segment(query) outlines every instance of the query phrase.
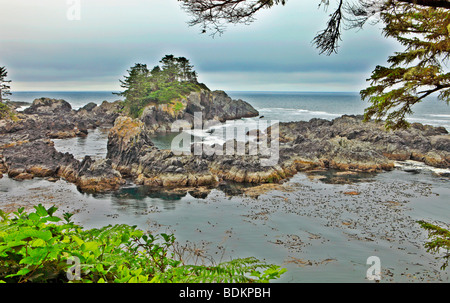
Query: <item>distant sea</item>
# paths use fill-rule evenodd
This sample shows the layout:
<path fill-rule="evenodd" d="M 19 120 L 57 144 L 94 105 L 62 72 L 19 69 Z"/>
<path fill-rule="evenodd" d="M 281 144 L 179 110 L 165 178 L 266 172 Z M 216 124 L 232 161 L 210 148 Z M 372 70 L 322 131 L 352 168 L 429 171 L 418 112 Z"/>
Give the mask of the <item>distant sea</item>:
<path fill-rule="evenodd" d="M 281 122 L 298 121 L 308 121 L 313 118 L 321 118 L 331 120 L 345 114 L 364 114 L 364 109 L 370 104 L 362 101 L 358 93 L 354 92 L 255 92 L 227 91 L 228 95 L 234 99 L 241 99 L 248 102 L 254 107 L 268 120 L 276 120 Z M 10 100 L 17 101 L 32 102 L 35 98 L 45 97 L 63 99 L 70 103 L 74 109 L 78 109 L 88 103 L 93 102 L 99 104 L 105 100 L 111 102 L 121 99 L 121 97 L 107 91 L 49 92 L 14 92 Z M 437 126 L 442 126 L 450 131 L 450 108 L 446 103 L 431 97 L 413 107 L 414 114 L 407 118 L 411 122 L 417 122 Z"/>

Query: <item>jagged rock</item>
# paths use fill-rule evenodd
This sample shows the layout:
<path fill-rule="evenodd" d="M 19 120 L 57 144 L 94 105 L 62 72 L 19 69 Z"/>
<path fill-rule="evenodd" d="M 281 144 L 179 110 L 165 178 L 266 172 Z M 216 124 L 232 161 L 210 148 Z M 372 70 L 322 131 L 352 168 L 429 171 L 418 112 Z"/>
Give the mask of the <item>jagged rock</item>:
<path fill-rule="evenodd" d="M 107 154 L 107 158 L 111 160 L 114 167 L 122 173 L 132 177 L 136 183 L 151 186 L 178 187 L 183 186 L 200 186 L 213 184 L 217 181 L 216 177 L 209 172 L 207 162 L 199 157 L 193 156 L 178 156 L 168 150 L 160 150 L 155 147 L 148 136 L 149 131 L 146 125 L 138 119 L 132 119 L 128 117 L 117 117 L 114 127 L 110 131 L 108 139 Z"/>
<path fill-rule="evenodd" d="M 140 119 L 145 123 L 149 130 L 156 132 L 163 132 L 170 131 L 173 125 L 173 122 L 177 120 L 186 122 L 184 128 L 192 127 L 194 123 L 194 117 L 195 113 L 202 113 L 202 117 L 203 121 L 211 120 L 222 121 L 231 120 L 248 117 L 255 117 L 259 115 L 258 111 L 253 108 L 250 104 L 242 100 L 233 100 L 224 91 L 215 91 L 204 90 L 197 92 L 192 92 L 184 99 L 176 100 L 170 104 L 153 104 L 149 105 L 144 109 Z M 177 110 L 174 105 L 181 102 L 182 108 Z"/>
<path fill-rule="evenodd" d="M 51 141 L 45 140 L 36 140 L 8 148 L 3 151 L 3 157 L 5 169 L 9 177 L 18 180 L 31 179 L 35 177 L 50 178 L 63 178 L 70 182 L 75 183 L 82 191 L 103 192 L 113 190 L 117 190 L 124 182 L 119 172 L 113 169 L 109 160 L 100 160 L 94 161 L 90 157 L 86 156 L 81 163 L 68 153 L 63 153 L 56 151 Z"/>
<path fill-rule="evenodd" d="M 63 166 L 69 165 L 76 160 L 68 153 L 63 154 L 55 150 L 52 142 L 48 140 L 37 140 L 13 146 L 4 150 L 3 153 L 4 164 L 6 168 L 9 177 L 16 178 L 23 173 L 27 173 L 34 177 L 47 177 L 56 176 L 60 167 Z"/>
<path fill-rule="evenodd" d="M 80 165 L 78 172 L 78 176 L 76 182 L 78 188 L 85 192 L 103 192 L 107 191 L 116 190 L 125 183 L 121 175 L 117 170 L 113 169 L 111 164 L 111 160 L 102 159 L 94 161 L 91 157 L 85 156 Z"/>
<path fill-rule="evenodd" d="M 450 153 L 450 137 L 445 129 L 441 127 L 425 126 L 415 123 L 412 127 L 405 130 L 389 131 L 385 130 L 383 123 L 371 122 L 362 123 L 363 117 L 345 115 L 330 121 L 319 119 L 313 119 L 308 122 L 302 122 L 280 123 L 280 139 L 288 148 L 280 149 L 281 156 L 297 155 L 308 161 L 317 162 L 322 158 L 326 160 L 321 166 L 346 170 L 376 171 L 393 169 L 393 161 L 400 160 L 418 160 L 437 167 L 448 168 Z"/>
<path fill-rule="evenodd" d="M 394 169 L 394 160 L 417 159 L 435 167 L 449 167 L 449 158 L 450 152 L 447 147 L 450 139 L 441 129 L 415 127 L 411 130 L 391 132 L 387 132 L 380 123 L 362 123 L 362 116 L 343 116 L 332 121 L 313 119 L 308 122 L 280 123 L 280 141 L 278 161 L 274 165 L 263 166 L 261 161 L 263 156 L 261 151 L 254 155 L 249 155 L 249 143 L 243 144 L 245 151 L 244 155 L 237 154 L 237 140 L 230 140 L 221 145 L 217 145 L 215 150 L 223 153 L 177 156 L 167 150 L 162 151 L 153 146 L 150 139 L 145 135 L 148 131 L 145 123 L 129 118 L 119 118 L 111 132 L 108 144 L 108 153 L 115 166 L 128 170 L 138 184 L 169 187 L 184 186 L 194 186 L 198 184 L 212 184 L 217 181 L 226 180 L 242 183 L 277 183 L 293 175 L 299 171 L 316 168 L 335 169 L 345 171 L 368 172 L 377 172 Z M 205 150 L 204 143 L 193 143 L 190 151 Z M 273 130 L 268 129 L 264 132 L 270 137 Z M 235 153 L 226 153 L 229 146 Z"/>
<path fill-rule="evenodd" d="M 61 114 L 70 112 L 72 109 L 71 105 L 66 101 L 61 99 L 57 100 L 43 97 L 44 98 L 35 99 L 30 107 L 26 108 L 24 111 L 25 114 Z"/>
<path fill-rule="evenodd" d="M 148 105 L 139 119 L 134 119 L 119 114 L 124 105 L 119 101 L 111 103 L 105 101 L 101 105 L 89 104 L 76 111 L 67 106 L 66 101 L 43 98 L 35 100 L 27 113 L 18 115 L 19 121 L 0 120 L 0 175 L 5 174 L 12 178 L 23 180 L 38 177 L 54 180 L 62 178 L 77 185 L 80 190 L 94 192 L 117 190 L 124 182 L 124 178 L 130 178 L 137 184 L 170 188 L 185 187 L 216 186 L 223 180 L 252 184 L 281 182 L 298 172 L 317 168 L 359 172 L 376 172 L 393 169 L 395 160 L 415 160 L 440 168 L 450 168 L 450 136 L 445 128 L 429 126 L 415 123 L 408 130 L 386 131 L 382 123 L 372 122 L 362 123 L 362 116 L 343 116 L 330 121 L 322 119 L 279 124 L 279 147 L 276 161 L 267 167 L 261 163 L 271 154 L 266 150 L 259 149 L 255 154 L 250 154 L 250 143 L 239 143 L 245 154 L 238 154 L 238 141 L 232 140 L 209 148 L 201 143 L 191 146 L 192 152 L 199 148 L 204 151 L 222 151 L 218 153 L 178 155 L 169 150 L 161 150 L 154 146 L 150 136 L 156 131 L 169 131 L 174 120 L 185 119 L 184 123 L 177 126 L 192 127 L 195 112 L 202 112 L 203 122 L 208 120 L 219 121 L 244 117 L 256 117 L 259 113 L 243 100 L 233 100 L 221 91 L 211 92 L 206 90 L 191 93 L 176 110 L 172 105 Z M 49 138 L 63 138 L 87 135 L 90 128 L 94 128 L 102 124 L 113 125 L 108 136 L 107 159 L 95 160 L 87 156 L 80 162 L 70 154 L 57 152 Z M 254 135 L 262 141 L 275 138 L 272 126 L 263 131 L 251 131 L 247 135 Z"/>
<path fill-rule="evenodd" d="M 85 110 L 85 111 L 90 112 L 95 108 L 97 107 L 97 104 L 92 102 L 90 102 L 79 109 L 78 112 Z"/>
<path fill-rule="evenodd" d="M 32 105 L 23 113 L 17 113 L 18 120 L 0 120 L 0 148 L 17 144 L 17 142 L 27 142 L 46 138 L 57 139 L 71 138 L 77 136 L 86 136 L 89 130 L 97 127 L 101 125 L 112 125 L 115 119 L 119 116 L 119 112 L 122 107 L 120 100 L 112 103 L 104 101 L 100 106 L 92 106 L 96 104 L 89 104 L 77 111 L 71 109 L 70 105 L 66 101 L 46 98 L 41 98 L 34 101 Z"/>
<path fill-rule="evenodd" d="M 82 191 L 105 191 L 117 189 L 123 182 L 122 174 L 133 178 L 140 184 L 174 187 L 179 186 L 199 186 L 217 183 L 217 177 L 209 172 L 207 161 L 201 157 L 188 156 L 178 158 L 169 151 L 162 151 L 153 146 L 149 135 L 156 130 L 170 130 L 172 122 L 179 119 L 187 119 L 186 126 L 190 126 L 194 116 L 186 111 L 187 104 L 194 104 L 196 93 L 192 93 L 192 101 L 182 100 L 182 110 L 166 105 L 145 108 L 142 120 L 134 120 L 120 115 L 123 105 L 122 101 L 110 102 L 104 101 L 100 106 L 91 102 L 78 110 L 73 110 L 67 101 L 47 98 L 36 99 L 24 112 L 18 114 L 19 120 L 13 121 L 4 119 L 0 121 L 0 146 L 1 170 L 12 178 L 23 179 L 38 177 L 54 180 L 61 178 L 76 184 Z M 112 125 L 116 121 L 115 126 L 109 134 L 107 160 L 93 160 L 87 156 L 81 163 L 71 155 L 57 152 L 49 139 L 61 139 L 87 135 L 89 129 L 108 124 Z M 258 114 L 251 106 L 241 100 L 235 101 L 222 92 L 217 93 L 206 91 L 197 94 L 200 99 L 200 105 L 212 112 L 215 118 L 225 114 L 224 110 L 230 110 L 236 114 L 226 116 L 231 118 Z M 212 98 L 216 101 L 216 105 L 210 103 Z"/>

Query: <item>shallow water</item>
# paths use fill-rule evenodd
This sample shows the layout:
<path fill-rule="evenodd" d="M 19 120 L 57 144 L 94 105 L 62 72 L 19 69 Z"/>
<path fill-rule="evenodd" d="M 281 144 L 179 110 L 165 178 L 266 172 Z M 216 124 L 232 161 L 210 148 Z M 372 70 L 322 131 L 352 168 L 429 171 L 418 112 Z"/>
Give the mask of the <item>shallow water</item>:
<path fill-rule="evenodd" d="M 66 139 L 53 139 L 54 145 L 56 150 L 65 153 L 67 152 L 72 154 L 76 159 L 80 160 L 84 158 L 84 156 L 88 155 L 95 159 L 101 159 L 106 157 L 107 151 L 107 145 L 106 145 L 108 136 L 109 128 L 100 127 L 95 129 L 89 129 L 88 136 L 84 137 L 78 137 Z"/>
<path fill-rule="evenodd" d="M 180 243 L 204 250 L 205 257 L 209 255 L 217 262 L 233 258 L 253 256 L 287 268 L 288 272 L 277 282 L 366 282 L 367 258 L 376 255 L 381 259 L 382 281 L 406 282 L 421 281 L 448 281 L 448 272 L 439 271 L 440 262 L 424 250 L 423 244 L 427 236 L 414 221 L 419 219 L 447 221 L 450 208 L 450 185 L 447 179 L 442 179 L 429 172 L 417 174 L 396 170 L 374 176 L 371 180 L 350 184 L 328 184 L 300 173 L 277 189 L 261 195 L 257 198 L 242 196 L 228 196 L 222 191 L 213 189 L 205 199 L 195 198 L 188 193 L 174 194 L 153 191 L 147 188 L 130 186 L 115 193 L 93 195 L 83 194 L 77 191 L 74 185 L 61 180 L 53 183 L 40 179 L 28 181 L 14 181 L 6 177 L 0 180 L 0 205 L 3 209 L 15 203 L 30 207 L 36 203 L 59 206 L 59 211 L 75 212 L 74 220 L 87 228 L 93 228 L 111 224 L 130 224 L 155 233 L 162 232 L 174 233 Z M 346 195 L 348 191 L 358 192 L 358 195 Z"/>

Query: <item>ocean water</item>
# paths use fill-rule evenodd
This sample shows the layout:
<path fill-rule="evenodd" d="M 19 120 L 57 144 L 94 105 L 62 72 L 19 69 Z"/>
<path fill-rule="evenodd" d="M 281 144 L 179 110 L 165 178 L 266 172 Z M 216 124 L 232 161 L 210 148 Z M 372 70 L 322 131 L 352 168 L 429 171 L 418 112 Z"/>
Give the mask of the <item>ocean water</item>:
<path fill-rule="evenodd" d="M 300 121 L 308 121 L 313 118 L 320 118 L 330 120 L 345 114 L 354 115 L 360 115 L 364 114 L 364 109 L 369 106 L 369 103 L 362 101 L 359 94 L 354 92 L 332 92 L 328 93 L 318 92 L 229 92 L 228 94 L 235 99 L 239 98 L 250 103 L 256 109 L 268 120 L 277 120 L 281 122 Z M 406 119 L 411 122 L 417 122 L 437 126 L 442 126 L 450 131 L 450 106 L 434 97 L 430 97 L 412 108 L 414 114 Z"/>
<path fill-rule="evenodd" d="M 278 282 L 367 282 L 368 258 L 375 255 L 381 262 L 382 282 L 449 282 L 449 271 L 440 270 L 441 261 L 423 247 L 428 235 L 417 224 L 416 220 L 427 220 L 445 225 L 450 223 L 450 179 L 435 174 L 435 169 L 414 161 L 398 162 L 395 170 L 378 174 L 360 175 L 349 175 L 331 171 L 319 171 L 309 174 L 299 173 L 285 183 L 253 196 L 250 187 L 231 183 L 227 188 L 213 188 L 207 196 L 199 197 L 191 192 L 172 192 L 148 188 L 131 184 L 114 193 L 90 195 L 79 192 L 74 185 L 61 180 L 53 183 L 39 178 L 27 181 L 15 181 L 5 176 L 0 180 L 0 209 L 17 205 L 31 206 L 38 200 L 45 205 L 56 205 L 63 211 L 73 211 L 75 221 L 90 229 L 110 224 L 131 224 L 154 233 L 163 232 L 173 233 L 181 245 L 187 245 L 218 262 L 236 258 L 253 256 L 289 269 Z M 356 93 L 229 92 L 229 96 L 249 101 L 267 120 L 290 121 L 308 120 L 312 118 L 332 119 L 343 114 L 362 114 L 365 106 Z M 55 140 L 55 148 L 63 152 L 72 152 L 79 160 L 87 154 L 100 159 L 106 155 L 107 129 L 99 129 L 90 132 L 86 138 Z M 63 98 L 75 108 L 90 102 L 114 101 L 116 96 L 105 92 L 87 93 L 41 93 L 16 94 L 17 101 L 27 101 L 41 97 Z M 426 106 L 418 107 L 413 118 L 418 122 L 450 128 L 449 108 L 435 100 L 429 100 Z M 155 145 L 167 149 L 175 134 L 154 138 Z M 208 133 L 196 134 L 206 139 Z M 243 119 L 241 123 L 258 119 Z M 354 191 L 358 195 L 347 195 Z M 246 196 L 241 193 L 248 189 Z"/>

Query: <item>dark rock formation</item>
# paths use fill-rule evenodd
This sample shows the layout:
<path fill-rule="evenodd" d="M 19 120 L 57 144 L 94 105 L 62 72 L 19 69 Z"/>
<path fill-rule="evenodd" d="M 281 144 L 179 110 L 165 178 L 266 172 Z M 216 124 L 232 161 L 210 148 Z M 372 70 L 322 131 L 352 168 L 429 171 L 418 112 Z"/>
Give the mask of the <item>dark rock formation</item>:
<path fill-rule="evenodd" d="M 88 192 L 100 192 L 116 190 L 126 182 L 122 177 L 122 176 L 119 172 L 112 168 L 111 160 L 104 159 L 93 161 L 89 156 L 85 156 L 84 160 L 79 164 L 79 168 L 77 172 L 77 178 L 74 183 L 83 191 Z"/>
<path fill-rule="evenodd" d="M 118 101 L 111 103 L 105 101 L 99 106 L 93 107 L 89 104 L 78 111 L 72 110 L 70 104 L 63 100 L 59 100 L 44 98 L 34 100 L 31 106 L 22 113 L 17 113 L 17 121 L 9 120 L 0 120 L 0 148 L 15 144 L 17 142 L 23 142 L 47 138 L 56 139 L 61 139 L 87 135 L 89 130 L 97 127 L 101 125 L 107 125 L 112 126 L 116 117 L 119 116 L 119 112 L 122 107 L 121 103 Z"/>
<path fill-rule="evenodd" d="M 68 153 L 62 153 L 55 150 L 52 140 L 36 140 L 17 145 L 3 150 L 3 155 L 2 170 L 11 178 L 19 180 L 31 179 L 35 177 L 48 178 L 62 178 L 77 185 L 82 191 L 91 192 L 101 192 L 113 190 L 117 190 L 124 182 L 120 173 L 112 168 L 110 160 L 100 160 L 94 161 L 90 157 L 86 156 L 81 163 Z"/>
<path fill-rule="evenodd" d="M 24 111 L 25 114 L 42 114 L 46 115 L 59 114 L 69 113 L 72 109 L 71 105 L 67 101 L 60 99 L 59 100 L 47 98 L 42 98 L 34 100 L 30 107 L 26 108 Z"/>
<path fill-rule="evenodd" d="M 207 161 L 195 156 L 175 156 L 171 151 L 165 150 L 160 150 L 155 147 L 148 136 L 149 132 L 147 127 L 144 123 L 137 119 L 132 119 L 128 117 L 120 117 L 116 119 L 114 127 L 110 131 L 108 139 L 108 148 L 107 158 L 112 161 L 113 167 L 125 175 L 132 177 L 135 183 L 153 186 L 175 187 L 184 186 L 197 186 L 214 184 L 217 180 L 209 171 Z"/>
<path fill-rule="evenodd" d="M 169 130 L 173 121 L 180 119 L 188 119 L 187 125 L 193 121 L 193 115 L 186 111 L 187 106 L 191 106 L 197 101 L 197 97 L 204 100 L 195 105 L 205 114 L 205 118 L 223 119 L 253 116 L 259 114 L 248 104 L 241 100 L 232 100 L 222 92 L 210 92 L 206 90 L 200 93 L 192 93 L 184 102 L 182 108 L 174 108 L 173 104 L 149 106 L 145 109 L 141 120 L 133 120 L 120 114 L 123 108 L 122 102 L 118 101 L 111 103 L 105 101 L 100 105 L 90 103 L 77 110 L 73 110 L 67 101 L 45 98 L 36 99 L 23 113 L 17 113 L 18 121 L 0 119 L 0 174 L 7 174 L 18 181 L 38 177 L 51 179 L 62 178 L 77 185 L 82 191 L 100 192 L 118 189 L 124 182 L 123 176 L 132 178 L 139 184 L 170 187 L 208 185 L 216 182 L 218 178 L 209 172 L 207 161 L 198 157 L 186 157 L 178 159 L 169 151 L 162 151 L 153 146 L 149 136 L 156 130 L 160 131 Z M 116 121 L 115 126 L 109 135 L 107 159 L 95 161 L 87 156 L 80 162 L 71 155 L 58 152 L 54 149 L 52 139 L 61 139 L 87 135 L 90 129 L 103 125 L 112 125 Z"/>
<path fill-rule="evenodd" d="M 38 177 L 53 179 L 58 178 L 63 178 L 70 182 L 77 184 L 81 190 L 97 192 L 115 190 L 124 182 L 120 173 L 113 169 L 110 161 L 94 161 L 89 158 L 85 158 L 82 163 L 74 159 L 73 155 L 66 153 L 64 154 L 56 151 L 50 139 L 69 138 L 77 136 L 86 136 L 89 129 L 102 125 L 111 125 L 119 114 L 120 102 L 109 103 L 105 101 L 99 106 L 93 106 L 89 104 L 77 111 L 73 110 L 67 101 L 44 98 L 35 100 L 23 113 L 17 113 L 17 120 L 0 120 L 0 173 L 4 173 L 17 180 L 23 180 Z"/>
<path fill-rule="evenodd" d="M 414 124 L 409 129 L 393 131 L 386 131 L 382 123 L 370 122 L 364 123 L 361 116 L 349 116 L 345 115 L 331 121 L 316 119 L 306 122 L 280 123 L 280 141 L 284 141 L 291 149 L 287 152 L 291 155 L 295 154 L 307 161 L 317 162 L 322 158 L 327 160 L 330 167 L 345 170 L 349 169 L 365 171 L 379 171 L 393 166 L 393 160 L 418 160 L 435 167 L 450 168 L 450 137 L 446 129 L 442 127 L 433 127 L 428 125 Z"/>
<path fill-rule="evenodd" d="M 175 100 L 170 104 L 157 104 L 149 105 L 144 109 L 140 118 L 146 125 L 151 132 L 165 132 L 170 131 L 174 121 L 178 120 L 182 120 L 186 121 L 185 127 L 192 127 L 194 123 L 194 117 L 195 113 L 201 113 L 203 121 L 212 120 L 223 122 L 227 120 L 231 120 L 249 117 L 256 117 L 260 114 L 250 104 L 242 100 L 233 100 L 224 91 L 215 91 L 203 90 L 199 92 L 191 92 L 185 99 Z M 178 104 L 179 108 L 174 105 Z"/>
<path fill-rule="evenodd" d="M 385 130 L 382 123 L 362 122 L 362 116 L 343 116 L 331 121 L 320 119 L 279 124 L 279 138 L 273 127 L 263 130 L 253 130 L 246 133 L 256 141 L 243 142 L 244 154 L 237 153 L 238 142 L 229 139 L 224 145 L 208 146 L 201 144 L 192 146 L 193 151 L 199 147 L 205 152 L 198 154 L 176 154 L 169 150 L 161 150 L 154 146 L 150 136 L 156 131 L 169 131 L 174 120 L 185 120 L 179 126 L 190 128 L 193 124 L 195 112 L 202 112 L 203 123 L 207 120 L 221 121 L 246 117 L 257 117 L 259 113 L 243 100 L 233 100 L 221 91 L 211 92 L 206 90 L 192 93 L 185 99 L 166 105 L 150 105 L 145 108 L 140 118 L 136 119 L 121 115 L 122 103 L 118 101 L 111 103 L 105 101 L 101 105 L 89 104 L 75 111 L 64 100 L 37 99 L 24 114 L 17 113 L 18 121 L 0 119 L 0 177 L 5 174 L 14 179 L 23 180 L 38 177 L 51 179 L 62 178 L 77 185 L 83 191 L 98 192 L 116 190 L 124 183 L 124 178 L 130 178 L 137 184 L 170 188 L 185 187 L 216 186 L 225 180 L 240 183 L 272 183 L 281 182 L 298 172 L 317 168 L 370 173 L 393 169 L 396 160 L 417 160 L 438 168 L 450 168 L 450 136 L 445 128 L 414 124 L 409 129 L 390 132 Z M 81 161 L 75 160 L 72 154 L 56 152 L 51 139 L 88 135 L 88 130 L 101 125 L 111 125 L 107 148 L 107 159 L 93 161 L 88 155 Z M 276 149 L 275 162 L 263 166 L 264 161 L 271 157 L 270 150 L 264 143 L 268 143 Z M 255 153 L 250 153 L 250 143 L 260 146 Z M 219 153 L 206 153 L 207 150 L 222 151 Z"/>
<path fill-rule="evenodd" d="M 53 142 L 49 140 L 35 140 L 30 142 L 26 142 L 22 144 L 18 144 L 10 148 L 6 148 L 3 153 L 4 164 L 9 177 L 15 178 L 23 174 L 27 174 L 38 177 L 52 177 L 57 175 L 58 171 L 61 166 L 70 166 L 74 160 L 72 155 L 68 154 L 63 154 L 56 151 L 53 146 Z"/>
<path fill-rule="evenodd" d="M 118 118 L 110 133 L 108 144 L 108 158 L 112 160 L 113 166 L 132 177 L 136 183 L 156 186 L 175 187 L 218 184 L 222 179 L 242 183 L 275 183 L 288 178 L 298 172 L 319 168 L 370 173 L 393 169 L 395 160 L 415 159 L 436 167 L 450 168 L 450 137 L 445 129 L 427 126 L 415 125 L 410 129 L 391 132 L 386 131 L 381 123 L 370 122 L 364 123 L 361 116 L 343 116 L 332 121 L 316 119 L 306 122 L 280 123 L 279 128 L 279 150 L 278 157 L 273 165 L 262 165 L 261 159 L 267 158 L 261 149 L 256 155 L 249 155 L 249 143 L 245 143 L 245 153 L 241 155 L 234 153 L 229 154 L 225 152 L 229 143 L 236 149 L 236 141 L 228 141 L 222 146 L 218 146 L 216 151 L 222 150 L 222 154 L 176 155 L 171 151 L 155 148 L 146 134 L 149 132 L 145 123 L 129 118 Z M 252 132 L 262 137 L 272 135 L 272 131 L 269 127 L 264 133 Z M 195 143 L 201 147 L 205 147 L 200 143 Z M 196 148 L 193 144 L 192 151 Z"/>

